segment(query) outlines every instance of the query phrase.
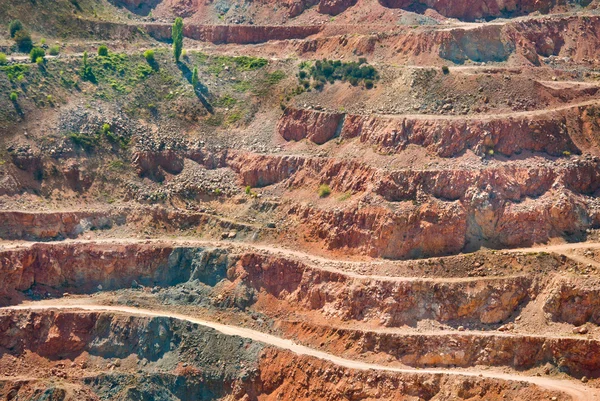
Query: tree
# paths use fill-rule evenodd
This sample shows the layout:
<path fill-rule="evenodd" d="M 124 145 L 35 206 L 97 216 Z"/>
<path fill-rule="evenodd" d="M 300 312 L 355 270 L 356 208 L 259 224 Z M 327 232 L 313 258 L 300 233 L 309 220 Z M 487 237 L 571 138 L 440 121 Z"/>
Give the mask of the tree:
<path fill-rule="evenodd" d="M 88 55 L 87 51 L 84 51 L 83 56 L 83 63 L 82 68 L 81 75 L 83 79 L 94 83 L 96 79 L 91 66 L 89 65 L 88 60 Z"/>
<path fill-rule="evenodd" d="M 176 18 L 172 28 L 173 52 L 176 61 L 179 62 L 180 57 L 182 52 L 183 44 L 183 21 L 181 17 Z"/>
<path fill-rule="evenodd" d="M 13 38 L 14 38 L 17 32 L 23 29 L 23 25 L 22 24 L 19 20 L 12 20 L 9 25 L 9 29 L 10 37 Z"/>
<path fill-rule="evenodd" d="M 198 76 L 198 71 L 197 67 L 194 67 L 192 74 L 191 82 L 194 89 L 196 89 L 198 85 L 199 81 Z"/>
<path fill-rule="evenodd" d="M 38 57 L 39 58 L 42 58 L 42 62 L 45 56 L 45 52 L 44 49 L 37 47 L 36 47 L 31 50 L 30 55 L 31 62 L 37 62 Z"/>
<path fill-rule="evenodd" d="M 21 30 L 17 31 L 14 38 L 15 41 L 19 50 L 26 53 L 30 51 L 33 47 L 33 43 L 30 35 L 28 31 L 21 29 Z"/>

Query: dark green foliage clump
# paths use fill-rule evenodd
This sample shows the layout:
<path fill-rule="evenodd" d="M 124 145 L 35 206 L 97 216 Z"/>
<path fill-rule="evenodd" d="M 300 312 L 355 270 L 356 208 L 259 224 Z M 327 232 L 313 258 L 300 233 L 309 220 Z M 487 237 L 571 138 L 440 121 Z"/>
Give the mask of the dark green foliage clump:
<path fill-rule="evenodd" d="M 18 94 L 15 92 L 11 92 L 10 95 L 10 99 L 12 102 L 16 102 L 18 99 Z"/>
<path fill-rule="evenodd" d="M 15 42 L 19 50 L 20 51 L 25 53 L 29 52 L 32 48 L 33 44 L 30 33 L 23 29 L 18 31 L 17 31 L 14 37 Z"/>
<path fill-rule="evenodd" d="M 101 45 L 98 49 L 98 55 L 100 56 L 104 56 L 104 57 L 108 56 L 108 47 L 105 45 Z"/>
<path fill-rule="evenodd" d="M 447 75 L 448 74 L 450 73 L 449 67 L 444 65 L 443 67 L 442 65 L 442 70 L 443 74 Z"/>
<path fill-rule="evenodd" d="M 37 47 L 36 47 L 31 50 L 30 55 L 31 62 L 37 62 L 38 60 L 38 58 L 42 58 L 42 61 L 45 56 L 45 52 L 44 49 Z"/>
<path fill-rule="evenodd" d="M 23 24 L 18 20 L 12 20 L 9 24 L 9 30 L 10 36 L 11 38 L 15 38 L 16 33 L 21 30 L 23 30 Z"/>
<path fill-rule="evenodd" d="M 362 82 L 368 90 L 372 88 L 375 81 L 379 79 L 379 75 L 374 67 L 367 64 L 365 59 L 361 59 L 357 62 L 343 62 L 339 60 L 329 60 L 325 59 L 316 61 L 314 65 L 309 67 L 305 64 L 300 66 L 300 71 L 298 75 L 301 84 L 307 89 L 310 83 L 306 78 L 310 76 L 313 81 L 313 86 L 317 89 L 321 89 L 327 82 L 333 83 L 337 80 L 350 83 L 355 86 Z M 307 67 L 310 70 L 306 71 Z"/>
<path fill-rule="evenodd" d="M 183 22 L 182 18 L 177 17 L 172 27 L 173 54 L 176 61 L 179 62 L 181 55 L 183 47 Z"/>

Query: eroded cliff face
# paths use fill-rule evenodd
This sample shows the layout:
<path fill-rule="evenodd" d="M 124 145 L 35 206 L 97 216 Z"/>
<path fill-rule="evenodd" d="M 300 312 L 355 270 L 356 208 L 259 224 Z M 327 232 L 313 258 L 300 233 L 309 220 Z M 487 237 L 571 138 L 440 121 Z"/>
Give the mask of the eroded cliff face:
<path fill-rule="evenodd" d="M 390 358 L 403 364 L 420 368 L 435 367 L 470 367 L 479 365 L 492 366 L 509 366 L 519 370 L 545 366 L 550 369 L 558 369 L 575 377 L 597 377 L 599 341 L 577 338 L 550 338 L 532 335 L 518 336 L 493 333 L 441 333 L 433 334 L 407 333 L 400 335 L 390 332 L 365 331 L 312 325 L 308 323 L 281 323 L 282 329 L 290 336 L 303 339 L 308 344 L 325 348 L 329 352 L 350 355 L 372 355 L 373 360 Z"/>
<path fill-rule="evenodd" d="M 74 244 L 57 246 L 37 244 L 30 247 L 0 252 L 1 277 L 0 292 L 4 304 L 20 299 L 19 293 L 37 287 L 50 291 L 56 295 L 63 292 L 80 293 L 88 293 L 103 290 L 127 288 L 138 285 L 153 286 L 167 286 L 195 280 L 213 285 L 226 276 L 226 270 L 230 262 L 226 253 L 202 248 L 192 248 L 135 244 L 116 246 L 93 244 Z"/>
<path fill-rule="evenodd" d="M 17 380 L 5 379 L 0 387 L 0 394 L 13 399 L 24 397 L 37 386 L 38 395 L 44 392 L 54 400 L 140 399 L 187 400 L 213 400 L 231 396 L 235 383 L 243 383 L 256 372 L 263 346 L 258 343 L 218 333 L 208 328 L 173 319 L 136 317 L 117 314 L 85 312 L 32 312 L 27 314 L 1 313 L 0 326 L 2 330 L 0 366 L 7 373 L 9 368 L 13 374 L 34 374 L 41 370 L 47 371 L 34 379 Z M 10 365 L 17 356 L 21 363 L 17 366 Z M 132 380 L 136 382 L 135 389 L 130 388 Z"/>
<path fill-rule="evenodd" d="M 480 117 L 474 116 L 470 118 L 425 116 L 401 118 L 380 116 L 352 115 L 301 109 L 286 109 L 278 124 L 278 132 L 284 139 L 296 141 L 307 139 L 317 144 L 322 144 L 336 137 L 343 139 L 358 138 L 361 143 L 376 146 L 381 152 L 399 153 L 405 150 L 408 145 L 418 145 L 442 157 L 455 157 L 470 149 L 481 156 L 490 151 L 508 156 L 527 151 L 545 153 L 554 156 L 562 156 L 565 151 L 576 155 L 584 149 L 600 144 L 594 130 L 589 129 L 586 125 L 598 120 L 597 105 L 591 105 L 561 108 L 555 111 L 520 113 L 509 119 L 502 117 Z"/>
<path fill-rule="evenodd" d="M 350 277 L 340 273 L 316 269 L 284 259 L 266 258 L 256 255 L 243 255 L 236 265 L 234 276 L 230 270 L 230 280 L 240 280 L 247 285 L 287 303 L 293 308 L 303 308 L 320 311 L 326 316 L 347 320 L 369 321 L 388 326 L 412 325 L 421 320 L 428 319 L 459 322 L 497 323 L 506 320 L 521 303 L 539 290 L 532 280 L 524 277 L 472 281 L 468 279 L 445 283 L 425 279 L 391 280 Z M 287 279 L 282 283 L 282 276 Z"/>
<path fill-rule="evenodd" d="M 411 0 L 379 0 L 384 7 L 418 10 L 424 8 L 430 8 L 444 16 L 468 21 L 472 21 L 476 19 L 492 17 L 505 17 L 522 15 L 537 11 L 544 13 L 548 12 L 551 8 L 565 1 L 546 0 L 542 1 L 528 0 L 511 0 L 507 1 L 491 0 L 482 0 L 470 2 L 461 2 L 446 0 L 427 0 L 418 2 Z"/>
<path fill-rule="evenodd" d="M 262 43 L 274 40 L 282 40 L 301 39 L 318 33 L 323 28 L 319 26 L 267 26 L 237 25 L 209 25 L 187 24 L 184 27 L 184 36 L 195 40 L 217 44 L 251 44 Z M 160 24 L 146 23 L 144 26 L 145 30 L 153 37 L 158 40 L 169 40 L 171 37 L 171 26 L 167 24 Z"/>
<path fill-rule="evenodd" d="M 427 378 L 417 373 L 398 376 L 385 373 L 370 373 L 363 371 L 349 371 L 331 364 L 311 358 L 307 359 L 281 351 L 268 350 L 261 355 L 260 364 L 260 384 L 247 392 L 271 400 L 284 398 L 290 394 L 296 394 L 295 399 L 305 401 L 321 398 L 334 401 L 355 397 L 363 399 L 399 400 L 428 399 L 447 399 L 451 398 L 477 400 L 500 400 L 510 397 L 520 399 L 553 396 L 544 391 L 524 384 L 517 384 L 509 389 L 502 387 L 502 383 L 491 379 L 480 378 L 473 382 L 469 379 L 442 375 L 437 375 Z M 290 365 L 295 367 L 294 376 L 284 374 Z M 343 393 L 338 390 L 342 386 L 347 389 Z"/>
<path fill-rule="evenodd" d="M 576 162 L 532 165 L 518 162 L 480 169 L 399 170 L 379 169 L 359 162 L 324 158 L 304 158 L 296 156 L 270 156 L 230 153 L 227 164 L 238 173 L 244 185 L 259 187 L 279 183 L 289 188 L 316 187 L 323 182 L 339 193 L 350 193 L 363 195 L 363 202 L 336 209 L 322 208 L 317 205 L 300 203 L 287 206 L 287 213 L 297 216 L 309 229 L 302 233 L 323 240 L 328 249 L 340 249 L 389 258 L 408 258 L 450 254 L 465 249 L 476 249 L 483 244 L 495 247 L 510 247 L 544 242 L 553 237 L 580 234 L 586 229 L 600 225 L 598 208 L 594 199 L 598 188 L 598 157 L 586 157 Z M 379 202 L 373 195 L 380 196 L 386 203 Z"/>
<path fill-rule="evenodd" d="M 4 379 L 0 391 L 6 397 L 24 397 L 37 391 L 60 400 L 132 399 L 136 397 L 157 398 L 168 400 L 203 400 L 218 399 L 249 400 L 256 399 L 275 400 L 293 393 L 295 400 L 310 400 L 325 397 L 329 400 L 346 400 L 349 391 L 364 397 L 388 400 L 411 400 L 415 398 L 450 397 L 460 399 L 493 400 L 508 397 L 551 397 L 554 393 L 523 383 L 516 383 L 507 387 L 502 380 L 438 375 L 431 377 L 418 373 L 392 373 L 356 370 L 341 367 L 322 360 L 265 347 L 258 343 L 221 334 L 207 328 L 174 319 L 135 317 L 106 313 L 82 312 L 49 312 L 20 314 L 3 312 L 0 316 L 0 325 L 4 334 L 0 340 L 0 348 L 3 352 L 0 361 L 2 367 L 10 367 L 15 374 L 47 369 L 62 380 L 53 383 L 47 376 L 22 380 Z M 21 357 L 19 365 L 12 365 L 16 356 Z M 335 389 L 342 385 L 348 389 L 341 393 Z M 131 387 L 132 379 L 136 384 L 134 391 Z"/>
<path fill-rule="evenodd" d="M 581 325 L 590 322 L 596 324 L 600 323 L 600 314 L 598 310 L 598 297 L 600 293 L 600 287 L 597 280 L 581 280 L 566 279 L 562 280 L 557 280 L 557 284 L 551 291 L 543 307 L 544 311 L 549 315 L 552 320 L 560 322 L 566 322 L 575 325 Z"/>

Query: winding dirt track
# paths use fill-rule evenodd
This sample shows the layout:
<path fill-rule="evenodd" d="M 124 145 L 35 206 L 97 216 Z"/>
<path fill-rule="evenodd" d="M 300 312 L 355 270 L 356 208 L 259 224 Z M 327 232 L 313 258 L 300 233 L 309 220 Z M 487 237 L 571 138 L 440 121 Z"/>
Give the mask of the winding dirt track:
<path fill-rule="evenodd" d="M 0 308 L 0 310 L 50 310 L 54 309 L 69 310 L 76 309 L 90 311 L 109 312 L 151 317 L 167 317 L 189 322 L 211 328 L 226 335 L 243 337 L 272 346 L 284 349 L 299 354 L 319 358 L 349 369 L 368 370 L 373 370 L 402 373 L 442 374 L 451 375 L 477 377 L 514 381 L 528 382 L 549 390 L 562 392 L 568 395 L 575 401 L 587 401 L 600 400 L 600 390 L 589 388 L 578 382 L 573 381 L 530 376 L 523 376 L 485 370 L 473 370 L 467 371 L 440 369 L 420 369 L 398 368 L 356 361 L 340 357 L 321 351 L 297 344 L 292 341 L 246 328 L 222 324 L 199 319 L 185 315 L 164 311 L 157 311 L 121 306 L 105 306 L 101 305 L 73 304 L 66 305 L 58 303 L 43 302 L 43 303 Z"/>

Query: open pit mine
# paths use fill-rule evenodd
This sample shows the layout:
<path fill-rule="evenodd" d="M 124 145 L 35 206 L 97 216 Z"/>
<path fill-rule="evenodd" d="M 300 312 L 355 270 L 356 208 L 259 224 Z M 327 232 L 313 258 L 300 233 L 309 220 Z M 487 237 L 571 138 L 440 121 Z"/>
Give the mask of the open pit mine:
<path fill-rule="evenodd" d="M 0 401 L 600 401 L 600 0 L 0 0 Z"/>

